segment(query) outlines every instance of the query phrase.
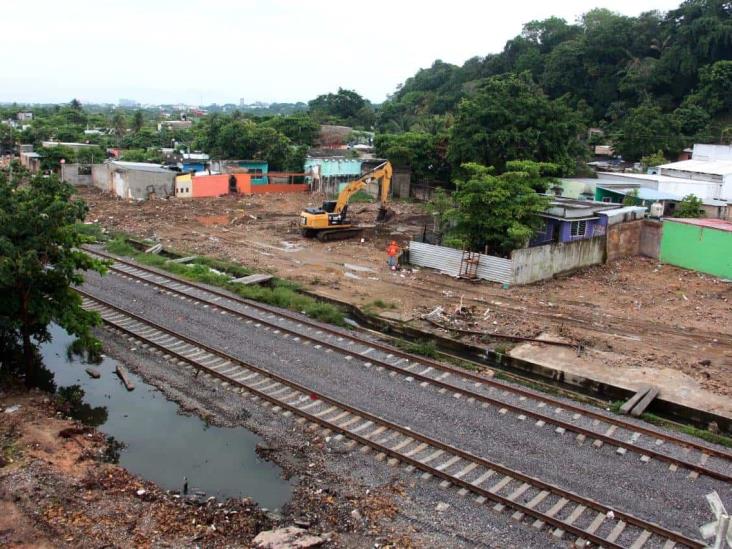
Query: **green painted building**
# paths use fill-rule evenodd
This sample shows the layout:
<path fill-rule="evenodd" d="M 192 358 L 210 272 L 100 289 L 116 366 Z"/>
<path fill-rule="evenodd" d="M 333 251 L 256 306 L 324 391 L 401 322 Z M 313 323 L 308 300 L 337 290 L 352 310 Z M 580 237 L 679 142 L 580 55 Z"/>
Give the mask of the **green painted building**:
<path fill-rule="evenodd" d="M 663 223 L 663 231 L 660 247 L 660 261 L 673 265 L 710 274 L 727 279 L 732 279 L 732 222 L 716 219 L 665 219 Z"/>

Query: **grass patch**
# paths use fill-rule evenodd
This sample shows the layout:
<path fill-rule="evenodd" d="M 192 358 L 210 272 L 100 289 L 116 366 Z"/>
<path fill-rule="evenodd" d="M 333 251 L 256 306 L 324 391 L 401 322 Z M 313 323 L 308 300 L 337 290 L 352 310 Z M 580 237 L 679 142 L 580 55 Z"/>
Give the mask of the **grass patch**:
<path fill-rule="evenodd" d="M 424 356 L 430 358 L 438 358 L 438 353 L 435 342 L 431 340 L 418 340 L 411 342 L 408 341 L 396 340 L 396 346 L 409 353 Z"/>
<path fill-rule="evenodd" d="M 376 200 L 368 193 L 362 190 L 360 190 L 351 196 L 349 203 L 372 203 Z"/>
<path fill-rule="evenodd" d="M 198 257 L 187 264 L 173 263 L 163 256 L 141 252 L 135 248 L 123 237 L 117 237 L 105 244 L 108 251 L 117 255 L 131 257 L 142 264 L 164 270 L 185 279 L 227 289 L 240 297 L 300 312 L 315 319 L 340 326 L 346 326 L 343 311 L 334 305 L 318 301 L 299 292 L 299 286 L 291 282 L 275 278 L 270 286 L 253 285 L 249 286 L 231 282 L 231 276 L 240 277 L 252 274 L 251 270 L 231 262 L 205 257 Z"/>
<path fill-rule="evenodd" d="M 87 224 L 85 223 L 76 223 L 75 226 L 76 231 L 84 236 L 88 239 L 88 242 L 99 242 L 105 240 L 106 236 L 100 224 L 94 223 Z"/>
<path fill-rule="evenodd" d="M 724 435 L 712 433 L 712 432 L 689 425 L 680 424 L 660 417 L 651 413 L 643 413 L 639 418 L 654 425 L 699 438 L 708 442 L 727 447 L 732 449 L 732 438 Z M 609 405 L 609 410 L 616 414 L 620 414 L 620 409 L 624 403 L 623 401 L 614 401 Z"/>
<path fill-rule="evenodd" d="M 664 427 L 702 439 L 708 442 L 731 448 L 732 448 L 732 438 L 724 435 L 712 433 L 712 432 L 689 425 L 678 424 L 665 419 L 650 413 L 643 413 L 640 417 L 644 420 L 655 425 Z"/>

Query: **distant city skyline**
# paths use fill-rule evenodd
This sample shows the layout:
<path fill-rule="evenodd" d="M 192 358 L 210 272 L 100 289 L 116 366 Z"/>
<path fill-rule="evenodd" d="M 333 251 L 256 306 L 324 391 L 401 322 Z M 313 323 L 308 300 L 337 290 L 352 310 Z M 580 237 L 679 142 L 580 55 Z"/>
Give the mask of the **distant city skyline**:
<path fill-rule="evenodd" d="M 584 0 L 566 0 L 553 3 L 521 0 L 496 8 L 491 4 L 456 0 L 447 6 L 438 2 L 406 3 L 373 0 L 367 9 L 330 0 L 312 0 L 306 3 L 293 0 L 177 0 L 144 1 L 130 0 L 111 9 L 108 4 L 94 0 L 74 0 L 70 2 L 4 0 L 0 48 L 6 52 L 0 72 L 0 102 L 61 103 L 76 98 L 85 103 L 116 103 L 123 97 L 144 104 L 239 104 L 243 97 L 248 103 L 302 103 L 340 87 L 351 89 L 378 104 L 419 69 L 428 67 L 437 59 L 460 65 L 467 59 L 501 51 L 506 41 L 521 32 L 523 23 L 556 15 L 572 21 L 593 7 L 605 7 L 630 16 L 654 9 L 664 11 L 678 7 L 680 0 L 619 0 L 589 3 Z"/>

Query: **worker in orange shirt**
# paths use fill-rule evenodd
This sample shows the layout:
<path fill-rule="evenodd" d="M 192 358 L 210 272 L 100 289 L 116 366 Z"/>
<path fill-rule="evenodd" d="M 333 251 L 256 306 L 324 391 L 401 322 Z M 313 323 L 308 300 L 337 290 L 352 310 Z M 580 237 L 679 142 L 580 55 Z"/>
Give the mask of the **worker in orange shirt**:
<path fill-rule="evenodd" d="M 388 258 L 387 257 L 387 262 L 389 266 L 392 271 L 397 271 L 398 259 L 401 250 L 396 241 L 391 241 L 391 243 L 387 246 L 386 250 Z"/>

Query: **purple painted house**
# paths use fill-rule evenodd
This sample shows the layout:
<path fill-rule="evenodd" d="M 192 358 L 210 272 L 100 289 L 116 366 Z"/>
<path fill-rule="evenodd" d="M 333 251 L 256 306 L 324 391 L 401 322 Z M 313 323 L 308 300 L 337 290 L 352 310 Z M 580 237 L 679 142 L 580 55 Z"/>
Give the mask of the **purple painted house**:
<path fill-rule="evenodd" d="M 545 220 L 544 230 L 535 234 L 529 243 L 529 247 L 559 242 L 563 243 L 592 238 L 596 236 L 605 236 L 608 217 L 599 213 L 623 207 L 621 204 L 614 204 L 585 200 L 581 200 L 558 197 L 552 197 L 552 202 L 545 212 L 539 215 Z"/>

